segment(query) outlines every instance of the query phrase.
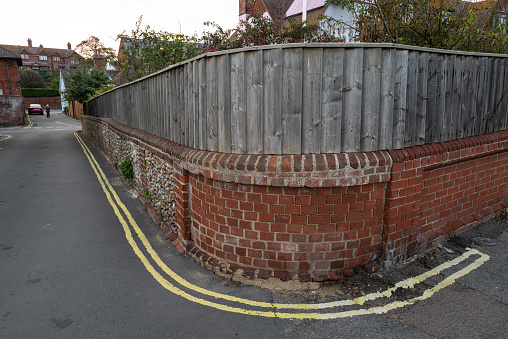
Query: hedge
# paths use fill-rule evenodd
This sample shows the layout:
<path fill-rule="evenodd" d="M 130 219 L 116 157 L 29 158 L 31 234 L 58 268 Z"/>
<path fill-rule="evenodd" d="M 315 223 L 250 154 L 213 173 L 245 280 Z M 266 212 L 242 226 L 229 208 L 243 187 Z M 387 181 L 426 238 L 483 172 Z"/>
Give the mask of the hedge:
<path fill-rule="evenodd" d="M 22 96 L 25 97 L 45 97 L 60 96 L 60 93 L 58 89 L 40 88 L 22 88 Z"/>

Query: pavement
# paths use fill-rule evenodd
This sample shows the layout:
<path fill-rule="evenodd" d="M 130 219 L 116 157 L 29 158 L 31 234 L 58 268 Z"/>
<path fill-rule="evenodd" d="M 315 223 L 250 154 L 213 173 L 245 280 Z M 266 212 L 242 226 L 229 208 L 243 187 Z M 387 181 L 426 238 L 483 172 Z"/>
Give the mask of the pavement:
<path fill-rule="evenodd" d="M 181 255 L 152 220 L 135 192 L 129 188 L 104 158 L 77 130 L 81 129 L 79 122 L 54 112 L 50 118 L 33 116 L 30 127 L 0 128 L 0 273 L 0 338 L 101 338 L 105 337 L 146 338 L 178 337 L 189 338 L 290 338 L 297 337 L 320 338 L 508 338 L 508 221 L 503 217 L 486 222 L 413 260 L 397 267 L 370 275 L 361 270 L 337 283 L 330 283 L 306 290 L 268 290 L 237 283 L 206 270 Z M 491 240 L 487 247 L 479 237 Z"/>

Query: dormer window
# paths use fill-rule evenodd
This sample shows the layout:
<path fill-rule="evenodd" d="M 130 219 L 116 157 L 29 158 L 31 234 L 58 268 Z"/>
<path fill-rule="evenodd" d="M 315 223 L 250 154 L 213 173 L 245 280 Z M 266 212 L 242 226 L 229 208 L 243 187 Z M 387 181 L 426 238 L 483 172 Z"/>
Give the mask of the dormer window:
<path fill-rule="evenodd" d="M 39 61 L 47 61 L 47 56 L 45 55 L 39 55 Z"/>
<path fill-rule="evenodd" d="M 27 54 L 21 54 L 21 59 L 29 59 L 29 55 Z"/>
<path fill-rule="evenodd" d="M 60 62 L 60 57 L 58 56 L 54 56 L 53 59 L 54 62 Z"/>

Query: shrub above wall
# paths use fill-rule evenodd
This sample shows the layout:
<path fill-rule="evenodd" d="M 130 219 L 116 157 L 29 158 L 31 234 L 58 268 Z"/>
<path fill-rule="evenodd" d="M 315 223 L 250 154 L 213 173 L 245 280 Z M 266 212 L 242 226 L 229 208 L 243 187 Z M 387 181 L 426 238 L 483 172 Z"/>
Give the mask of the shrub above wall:
<path fill-rule="evenodd" d="M 47 97 L 60 96 L 60 93 L 58 89 L 40 88 L 22 88 L 22 96 L 25 97 Z"/>

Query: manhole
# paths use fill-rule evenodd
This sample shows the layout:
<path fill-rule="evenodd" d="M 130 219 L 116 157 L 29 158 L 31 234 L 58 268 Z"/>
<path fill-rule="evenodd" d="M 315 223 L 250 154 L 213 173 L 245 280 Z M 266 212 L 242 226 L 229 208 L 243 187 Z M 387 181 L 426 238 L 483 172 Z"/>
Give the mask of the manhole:
<path fill-rule="evenodd" d="M 475 244 L 482 246 L 494 246 L 497 244 L 496 241 L 492 240 L 492 239 L 484 237 L 476 237 L 472 239 Z"/>

